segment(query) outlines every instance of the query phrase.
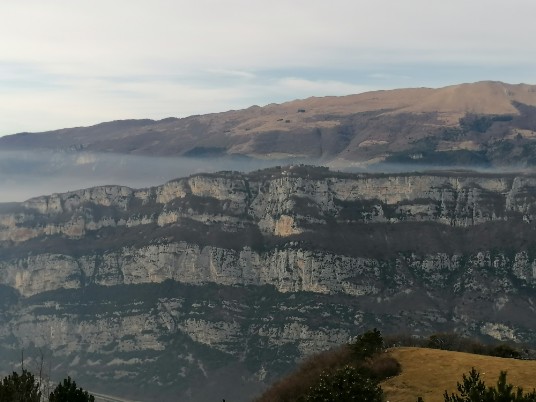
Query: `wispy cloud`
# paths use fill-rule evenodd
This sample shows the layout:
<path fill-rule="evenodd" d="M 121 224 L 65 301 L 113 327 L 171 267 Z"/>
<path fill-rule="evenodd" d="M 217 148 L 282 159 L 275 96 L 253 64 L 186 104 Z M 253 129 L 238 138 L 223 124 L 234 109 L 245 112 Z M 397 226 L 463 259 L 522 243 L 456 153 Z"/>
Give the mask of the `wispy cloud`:
<path fill-rule="evenodd" d="M 250 71 L 231 70 L 221 69 L 208 69 L 204 71 L 208 74 L 211 74 L 218 77 L 230 77 L 250 80 L 256 78 L 256 74 Z"/>
<path fill-rule="evenodd" d="M 350 83 L 341 81 L 329 80 L 311 80 L 294 77 L 289 77 L 275 81 L 275 90 L 290 94 L 294 94 L 298 97 L 303 97 L 314 96 L 319 94 L 344 95 L 364 92 L 374 89 L 374 87 L 363 85 L 357 85 Z"/>

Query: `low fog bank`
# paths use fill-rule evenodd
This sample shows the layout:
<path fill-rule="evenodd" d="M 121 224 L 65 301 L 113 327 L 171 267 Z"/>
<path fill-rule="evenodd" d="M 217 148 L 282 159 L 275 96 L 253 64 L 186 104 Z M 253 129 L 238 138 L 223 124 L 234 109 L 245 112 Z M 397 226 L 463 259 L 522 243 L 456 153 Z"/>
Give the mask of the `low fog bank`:
<path fill-rule="evenodd" d="M 361 166 L 357 164 L 338 160 L 330 162 L 298 159 L 278 160 L 261 160 L 244 157 L 206 158 L 151 157 L 119 154 L 68 153 L 44 151 L 40 152 L 30 151 L 0 151 L 0 202 L 19 202 L 36 196 L 69 191 L 101 185 L 121 185 L 133 188 L 140 188 L 159 185 L 173 179 L 203 172 L 207 173 L 224 170 L 247 172 L 272 166 L 300 163 L 329 166 L 333 170 L 352 172 L 386 173 L 417 172 L 433 170 L 453 170 L 457 169 L 470 170 L 486 173 L 502 173 L 521 172 L 526 173 L 527 169 L 511 167 L 507 168 L 493 169 L 476 166 L 448 166 L 389 164 L 378 164 L 367 166 Z"/>
<path fill-rule="evenodd" d="M 417 173 L 430 172 L 470 172 L 486 174 L 509 174 L 513 173 L 526 174 L 536 173 L 536 167 L 518 166 L 493 166 L 471 165 L 436 165 L 426 164 L 378 163 L 365 166 L 357 166 L 351 163 L 345 166 L 329 167 L 333 170 L 337 170 L 350 173 L 392 173 L 392 174 L 413 172 Z"/>
<path fill-rule="evenodd" d="M 153 157 L 119 154 L 72 153 L 23 151 L 0 151 L 0 202 L 19 202 L 37 196 L 69 191 L 101 185 L 121 185 L 133 188 L 140 188 L 159 185 L 173 179 L 203 172 L 207 173 L 225 170 L 233 170 L 247 172 L 272 166 L 292 163 L 292 160 L 261 160 L 242 157 L 213 158 Z"/>

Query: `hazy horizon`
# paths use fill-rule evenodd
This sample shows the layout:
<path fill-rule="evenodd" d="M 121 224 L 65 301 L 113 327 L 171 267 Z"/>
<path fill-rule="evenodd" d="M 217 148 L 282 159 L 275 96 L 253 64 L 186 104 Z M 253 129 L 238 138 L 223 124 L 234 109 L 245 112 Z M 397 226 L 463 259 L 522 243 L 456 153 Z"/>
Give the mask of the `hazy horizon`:
<path fill-rule="evenodd" d="M 170 180 L 189 176 L 193 174 L 232 170 L 246 173 L 256 170 L 274 166 L 283 166 L 291 164 L 305 164 L 329 167 L 331 170 L 358 173 L 399 173 L 450 170 L 454 169 L 488 173 L 526 173 L 527 168 L 512 166 L 508 167 L 458 166 L 448 166 L 417 164 L 378 163 L 366 166 L 348 161 L 331 161 L 308 159 L 258 159 L 243 157 L 195 158 L 191 157 L 159 157 L 109 153 L 37 151 L 0 151 L 0 203 L 22 202 L 35 197 L 68 192 L 97 186 L 116 185 L 134 188 L 143 188 L 161 185 Z"/>

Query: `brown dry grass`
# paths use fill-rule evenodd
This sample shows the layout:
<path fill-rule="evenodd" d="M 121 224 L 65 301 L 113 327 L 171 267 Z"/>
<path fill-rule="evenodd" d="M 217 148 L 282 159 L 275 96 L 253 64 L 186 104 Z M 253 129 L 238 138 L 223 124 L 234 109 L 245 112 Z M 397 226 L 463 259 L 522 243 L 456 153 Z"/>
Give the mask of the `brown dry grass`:
<path fill-rule="evenodd" d="M 331 127 L 339 123 L 331 121 L 311 120 L 312 115 L 344 115 L 369 111 L 390 110 L 389 114 L 438 112 L 441 119 L 448 124 L 456 124 L 466 113 L 483 114 L 518 114 L 517 110 L 511 103 L 515 101 L 536 106 L 536 86 L 521 84 L 515 85 L 491 81 L 484 81 L 475 83 L 455 85 L 435 89 L 427 88 L 411 88 L 368 92 L 354 95 L 342 96 L 313 97 L 306 99 L 268 105 L 262 108 L 251 108 L 244 110 L 226 112 L 220 116 L 239 119 L 241 123 L 232 131 L 232 135 L 247 135 L 274 130 L 287 131 L 298 126 L 304 128 L 318 127 L 323 128 Z M 306 113 L 295 113 L 302 108 Z"/>
<path fill-rule="evenodd" d="M 93 152 L 111 152 L 158 156 L 182 155 L 213 148 L 229 155 L 239 154 L 268 159 L 311 157 L 331 157 L 337 155 L 344 166 L 350 161 L 373 163 L 380 162 L 391 153 L 413 148 L 416 141 L 434 134 L 443 126 L 456 126 L 460 118 L 468 114 L 514 115 L 520 112 L 512 105 L 513 101 L 536 107 L 536 86 L 486 81 L 469 84 L 464 84 L 435 89 L 427 88 L 414 88 L 378 91 L 338 97 L 315 97 L 278 104 L 189 117 L 184 119 L 166 119 L 160 122 L 144 121 L 125 121 L 111 122 L 90 127 L 66 129 L 45 133 L 7 137 L 1 140 L 2 147 L 25 149 L 36 147 L 65 150 L 75 144 L 84 144 Z M 457 149 L 474 149 L 478 146 L 462 142 Z"/>
<path fill-rule="evenodd" d="M 464 353 L 421 348 L 411 348 L 397 348 L 389 350 L 388 354 L 398 360 L 402 367 L 401 374 L 385 381 L 381 385 L 386 395 L 386 400 L 390 402 L 415 402 L 418 396 L 422 396 L 426 402 L 443 402 L 443 391 L 455 392 L 457 382 L 461 380 L 462 374 L 468 372 L 473 366 L 481 373 L 481 377 L 485 382 L 487 386 L 494 386 L 498 378 L 500 371 L 508 371 L 507 381 L 517 386 L 522 386 L 527 392 L 536 387 L 536 361 L 527 361 L 477 355 Z"/>

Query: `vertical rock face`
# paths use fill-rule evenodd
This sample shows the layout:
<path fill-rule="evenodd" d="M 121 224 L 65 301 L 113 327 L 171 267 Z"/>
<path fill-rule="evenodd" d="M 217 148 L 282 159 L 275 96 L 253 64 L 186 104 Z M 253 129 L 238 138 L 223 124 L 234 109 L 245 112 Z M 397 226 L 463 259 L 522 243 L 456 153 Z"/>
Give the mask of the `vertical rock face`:
<path fill-rule="evenodd" d="M 98 390 L 133 394 L 151 401 L 157 391 L 163 400 L 176 400 L 178 394 L 196 401 L 220 399 L 232 380 L 241 391 L 226 397 L 245 401 L 305 355 L 348 341 L 352 337 L 373 325 L 387 331 L 407 331 L 425 336 L 435 331 L 454 330 L 467 335 L 535 343 L 533 306 L 536 282 L 536 177 L 525 175 L 490 175 L 463 173 L 355 175 L 334 173 L 322 168 L 295 166 L 244 174 L 229 172 L 178 179 L 158 187 L 136 190 L 123 187 L 107 186 L 36 198 L 19 204 L 0 205 L 0 353 L 4 368 L 17 361 L 20 349 L 44 348 L 61 369 L 77 375 Z M 213 395 L 203 389 L 208 377 L 216 386 Z"/>

